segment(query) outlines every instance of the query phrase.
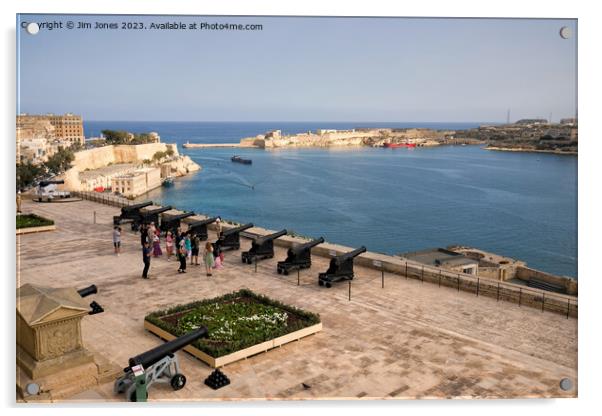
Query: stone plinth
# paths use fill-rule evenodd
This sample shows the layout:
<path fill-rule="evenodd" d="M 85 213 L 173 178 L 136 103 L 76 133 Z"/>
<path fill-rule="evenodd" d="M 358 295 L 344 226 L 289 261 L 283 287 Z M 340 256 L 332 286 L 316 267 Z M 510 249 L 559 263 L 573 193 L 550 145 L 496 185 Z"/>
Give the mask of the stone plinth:
<path fill-rule="evenodd" d="M 50 400 L 57 397 L 65 397 L 96 385 L 99 379 L 99 366 L 95 361 L 94 355 L 85 349 L 82 342 L 81 319 L 88 314 L 89 307 L 74 288 L 51 288 L 26 284 L 17 289 L 17 312 L 16 317 L 17 339 L 16 358 L 18 366 L 17 371 L 17 389 L 24 397 L 27 384 L 34 383 L 39 386 L 40 398 Z"/>

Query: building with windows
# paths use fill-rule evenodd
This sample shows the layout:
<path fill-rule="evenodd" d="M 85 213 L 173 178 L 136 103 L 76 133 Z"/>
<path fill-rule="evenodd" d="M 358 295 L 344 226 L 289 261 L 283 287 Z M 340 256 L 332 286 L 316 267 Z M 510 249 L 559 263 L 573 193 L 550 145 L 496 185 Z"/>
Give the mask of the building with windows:
<path fill-rule="evenodd" d="M 112 192 L 121 194 L 126 197 L 134 198 L 160 186 L 161 186 L 161 168 L 140 168 L 128 173 L 116 176 L 111 179 L 111 188 Z"/>
<path fill-rule="evenodd" d="M 27 134 L 28 131 L 36 131 L 37 127 L 43 123 L 50 124 L 53 128 L 53 137 L 44 137 L 48 139 L 55 139 L 63 142 L 67 142 L 71 145 L 76 144 L 84 144 L 85 140 L 82 116 L 67 113 L 62 115 L 49 114 L 41 115 L 19 114 L 16 119 L 17 129 L 17 136 Z"/>

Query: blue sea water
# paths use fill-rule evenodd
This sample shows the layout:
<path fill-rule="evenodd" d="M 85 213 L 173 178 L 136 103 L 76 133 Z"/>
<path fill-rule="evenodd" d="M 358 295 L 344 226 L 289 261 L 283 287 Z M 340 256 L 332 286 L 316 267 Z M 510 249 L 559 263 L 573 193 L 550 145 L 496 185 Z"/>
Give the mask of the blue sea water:
<path fill-rule="evenodd" d="M 577 278 L 577 157 L 546 154 L 487 151 L 478 146 L 443 146 L 434 148 L 398 149 L 368 148 L 338 149 L 291 149 L 266 151 L 257 149 L 178 149 L 204 167 L 202 172 L 176 180 L 175 186 L 152 191 L 143 198 L 185 209 L 275 229 L 287 228 L 301 234 L 351 246 L 365 245 L 369 250 L 392 254 L 455 244 L 472 246 L 526 261 L 530 267 Z M 157 131 L 165 142 L 236 142 L 242 137 L 256 135 L 271 129 L 292 133 L 325 128 L 346 128 L 379 126 L 449 128 L 453 129 L 476 127 L 475 123 L 284 123 L 280 122 L 233 123 L 85 122 L 86 136 L 96 135 L 104 128 L 121 129 L 138 132 Z M 235 153 L 254 161 L 251 166 L 232 163 L 229 158 Z"/>

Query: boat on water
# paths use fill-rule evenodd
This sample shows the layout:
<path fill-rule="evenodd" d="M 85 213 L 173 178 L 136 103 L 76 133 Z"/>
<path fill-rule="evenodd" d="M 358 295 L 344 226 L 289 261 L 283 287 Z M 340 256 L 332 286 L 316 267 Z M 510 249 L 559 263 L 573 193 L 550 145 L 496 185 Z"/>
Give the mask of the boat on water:
<path fill-rule="evenodd" d="M 249 165 L 252 164 L 252 160 L 248 159 L 245 159 L 239 156 L 235 155 L 236 156 L 232 156 L 231 161 L 236 163 L 247 164 Z"/>
<path fill-rule="evenodd" d="M 163 180 L 162 185 L 166 187 L 170 187 L 174 185 L 174 178 L 172 177 L 167 177 Z"/>
<path fill-rule="evenodd" d="M 383 147 L 386 148 L 397 148 L 402 147 L 411 148 L 415 148 L 417 144 L 413 143 L 384 143 Z"/>

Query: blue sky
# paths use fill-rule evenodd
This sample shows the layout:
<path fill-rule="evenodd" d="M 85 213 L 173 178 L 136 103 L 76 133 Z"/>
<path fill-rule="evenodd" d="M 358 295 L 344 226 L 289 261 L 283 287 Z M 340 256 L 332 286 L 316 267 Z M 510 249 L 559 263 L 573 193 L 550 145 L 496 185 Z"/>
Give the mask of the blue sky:
<path fill-rule="evenodd" d="M 508 107 L 513 120 L 528 117 L 572 117 L 576 110 L 576 20 L 347 18 L 154 16 L 118 16 L 20 15 L 21 22 L 62 22 L 142 22 L 148 27 L 151 22 L 220 23 L 263 24 L 263 31 L 70 30 L 66 29 L 42 30 L 32 37 L 17 22 L 18 62 L 18 111 L 31 113 L 74 112 L 90 120 L 225 121 L 505 121 Z M 574 37 L 566 40 L 558 36 L 561 26 L 570 26 Z"/>

